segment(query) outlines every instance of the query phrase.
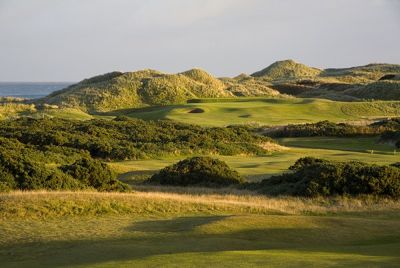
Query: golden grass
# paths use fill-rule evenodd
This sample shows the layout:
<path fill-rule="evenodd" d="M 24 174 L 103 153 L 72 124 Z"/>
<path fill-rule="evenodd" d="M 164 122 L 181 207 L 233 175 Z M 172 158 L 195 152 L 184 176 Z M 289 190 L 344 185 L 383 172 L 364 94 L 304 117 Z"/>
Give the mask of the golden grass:
<path fill-rule="evenodd" d="M 255 194 L 251 192 L 228 189 L 213 190 L 198 188 L 186 188 L 154 187 L 149 186 L 138 188 L 139 191 L 131 193 L 103 193 L 86 191 L 82 192 L 56 192 L 42 191 L 22 192 L 18 191 L 0 194 L 0 218 L 26 217 L 39 218 L 78 215 L 102 215 L 109 214 L 122 215 L 155 216 L 201 214 L 227 214 L 231 213 L 252 214 L 278 214 L 297 215 L 320 214 L 330 214 L 368 212 L 368 213 L 398 211 L 400 210 L 400 200 L 370 197 L 370 196 L 359 198 L 351 197 L 315 198 L 279 197 L 269 197 Z"/>
<path fill-rule="evenodd" d="M 4 119 L 10 117 L 18 115 L 19 113 L 23 113 L 23 112 L 27 113 L 31 113 L 36 111 L 35 105 L 31 104 L 15 103 L 12 102 L 8 103 L 1 103 L 0 106 L 0 119 Z"/>

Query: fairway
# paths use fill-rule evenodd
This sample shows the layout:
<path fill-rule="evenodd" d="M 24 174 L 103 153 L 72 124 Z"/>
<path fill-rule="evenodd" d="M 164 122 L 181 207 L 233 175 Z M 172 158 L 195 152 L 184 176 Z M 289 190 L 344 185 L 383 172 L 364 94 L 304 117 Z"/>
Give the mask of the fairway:
<path fill-rule="evenodd" d="M 288 138 L 280 139 L 279 143 L 287 147 L 287 149 L 280 152 L 274 152 L 264 156 L 214 156 L 225 162 L 252 181 L 257 181 L 264 178 L 284 172 L 301 157 L 309 156 L 338 161 L 359 161 L 377 164 L 384 164 L 388 165 L 399 161 L 400 157 L 400 152 L 396 151 L 393 145 L 379 143 L 377 137 L 359 137 L 347 138 L 325 137 L 311 137 L 307 138 Z M 108 164 L 121 175 L 121 179 L 128 182 L 140 181 L 154 173 L 160 169 L 186 158 L 186 156 L 170 157 L 155 159 L 114 162 Z"/>
<path fill-rule="evenodd" d="M 340 266 L 363 267 L 375 266 L 396 267 L 400 260 L 398 253 L 400 249 L 399 208 L 398 201 L 366 202 L 354 199 L 319 200 L 288 198 L 271 198 L 241 195 L 236 197 L 232 195 L 188 195 L 153 193 L 115 194 L 87 193 L 20 193 L 0 195 L 1 206 L 0 219 L 0 262 L 2 267 L 150 267 L 247 267 L 252 266 L 275 267 L 335 267 Z"/>
<path fill-rule="evenodd" d="M 290 124 L 316 122 L 324 120 L 328 120 L 333 122 L 356 121 L 387 117 L 400 116 L 400 102 L 396 101 L 354 102 L 342 102 L 317 99 L 280 99 L 258 98 L 239 98 L 235 99 L 212 99 L 198 100 L 198 103 L 191 103 L 180 105 L 154 107 L 139 109 L 131 109 L 123 110 L 107 113 L 109 115 L 126 115 L 132 117 L 148 120 L 168 119 L 182 122 L 207 126 L 223 126 L 235 124 L 283 125 Z M 196 110 L 201 112 L 190 112 Z"/>

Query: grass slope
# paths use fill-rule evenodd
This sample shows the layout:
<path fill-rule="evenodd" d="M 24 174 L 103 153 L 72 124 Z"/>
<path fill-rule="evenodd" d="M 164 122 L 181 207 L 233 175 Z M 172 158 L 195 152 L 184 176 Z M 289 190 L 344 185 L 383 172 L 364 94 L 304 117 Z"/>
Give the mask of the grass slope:
<path fill-rule="evenodd" d="M 191 103 L 180 105 L 171 106 L 153 107 L 147 109 L 131 110 L 121 110 L 117 112 L 110 113 L 109 115 L 125 115 L 148 120 L 169 119 L 187 123 L 198 124 L 208 126 L 224 126 L 234 124 L 247 124 L 280 125 L 315 122 L 323 120 L 328 120 L 333 122 L 352 121 L 383 117 L 400 116 L 400 102 L 340 102 L 318 99 L 301 99 L 297 98 L 287 99 L 247 98 L 241 98 L 239 99 L 207 99 L 198 103 Z M 201 109 L 199 113 L 191 113 L 196 109 Z"/>
<path fill-rule="evenodd" d="M 75 108 L 91 112 L 104 112 L 118 109 L 184 103 L 187 99 L 215 97 L 266 96 L 286 96 L 280 93 L 332 99 L 350 100 L 355 99 L 369 99 L 400 100 L 399 86 L 400 82 L 395 79 L 400 72 L 400 65 L 382 64 L 372 64 L 364 66 L 340 69 L 330 69 L 322 70 L 310 67 L 292 60 L 277 61 L 261 71 L 254 73 L 250 76 L 243 74 L 233 78 L 215 78 L 205 71 L 198 69 L 192 69 L 178 74 L 168 74 L 153 70 L 145 70 L 125 73 L 114 72 L 89 78 L 34 102 L 41 104 L 45 103 L 62 107 Z M 389 75 L 392 80 L 377 81 Z"/>
<path fill-rule="evenodd" d="M 305 78 L 310 78 L 318 76 L 321 72 L 321 70 L 316 68 L 309 67 L 303 64 L 296 62 L 292 60 L 284 60 L 282 61 L 278 61 L 272 64 L 266 68 L 260 71 L 254 73 L 250 76 L 257 77 L 261 77 L 272 80 L 292 79 Z"/>
<path fill-rule="evenodd" d="M 187 100 L 193 98 L 216 97 L 231 97 L 237 95 L 244 96 L 252 94 L 267 95 L 271 96 L 280 94 L 264 85 L 259 85 L 257 89 L 256 83 L 249 81 L 240 81 L 232 80 L 228 83 L 224 83 L 222 80 L 215 78 L 203 70 L 197 69 L 193 69 L 182 73 L 174 74 L 167 74 L 152 70 L 145 70 L 141 71 L 124 73 L 114 72 L 84 80 L 79 83 L 62 90 L 53 93 L 39 101 L 39 103 L 46 103 L 66 107 L 79 108 L 86 111 L 95 112 L 109 111 L 122 108 L 141 107 L 149 105 L 159 105 L 183 103 Z"/>
<path fill-rule="evenodd" d="M 306 266 L 325 267 L 349 266 L 354 267 L 376 266 L 395 267 L 399 263 L 400 237 L 399 223 L 400 217 L 400 206 L 399 201 L 366 199 L 324 199 L 270 198 L 246 195 L 197 194 L 140 193 L 126 194 L 74 193 L 27 193 L 0 194 L 0 227 L 2 231 L 0 238 L 0 261 L 3 267 L 179 267 L 247 267 L 251 266 L 274 267 L 302 267 Z"/>

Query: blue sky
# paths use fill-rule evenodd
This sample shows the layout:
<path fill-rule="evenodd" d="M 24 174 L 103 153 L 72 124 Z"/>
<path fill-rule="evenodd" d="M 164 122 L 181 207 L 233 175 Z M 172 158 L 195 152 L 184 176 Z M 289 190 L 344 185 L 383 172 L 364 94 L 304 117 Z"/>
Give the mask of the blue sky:
<path fill-rule="evenodd" d="M 0 0 L 0 81 L 77 81 L 90 76 L 115 70 L 128 71 L 150 68 L 172 73 L 195 67 L 203 68 L 217 76 L 234 76 L 242 72 L 251 73 L 265 67 L 275 61 L 290 58 L 308 65 L 322 68 L 361 65 L 373 62 L 400 63 L 400 1 L 394 0 L 207 0 L 149 0 L 145 1 L 127 0 Z"/>

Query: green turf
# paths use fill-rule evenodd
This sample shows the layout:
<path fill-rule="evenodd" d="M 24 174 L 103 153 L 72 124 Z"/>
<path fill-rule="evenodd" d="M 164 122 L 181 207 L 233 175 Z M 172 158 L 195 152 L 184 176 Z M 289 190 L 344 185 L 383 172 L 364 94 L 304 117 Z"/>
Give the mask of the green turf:
<path fill-rule="evenodd" d="M 184 105 L 157 107 L 136 110 L 132 109 L 122 110 L 112 113 L 113 115 L 122 114 L 133 117 L 147 120 L 168 119 L 189 123 L 210 126 L 223 126 L 233 124 L 251 124 L 274 125 L 281 125 L 299 123 L 315 122 L 323 120 L 328 120 L 333 122 L 350 121 L 355 121 L 390 116 L 400 116 L 400 102 L 385 102 L 381 101 L 377 102 L 340 102 L 318 99 L 298 99 L 300 98 L 286 99 L 250 98 L 238 98 L 237 100 L 233 99 L 207 99 L 198 103 L 189 103 Z M 196 108 L 202 109 L 204 113 L 189 113 Z"/>
<path fill-rule="evenodd" d="M 336 216 L 319 216 L 239 215 L 198 215 L 165 216 L 156 218 L 130 217 L 121 216 L 89 218 L 81 217 L 59 218 L 47 220 L 24 220 L 18 219 L 1 222 L 2 232 L 7 238 L 2 237 L 0 247 L 0 257 L 1 267 L 253 267 L 367 267 L 396 267 L 400 261 L 400 232 L 398 219 L 370 219 L 365 215 L 356 217 Z"/>
<path fill-rule="evenodd" d="M 395 152 L 395 147 L 392 145 L 378 143 L 378 137 L 359 138 L 361 137 L 347 138 L 311 137 L 309 138 L 287 138 L 279 140 L 280 144 L 288 147 L 288 149 L 280 152 L 276 152 L 263 156 L 215 156 L 225 161 L 232 167 L 251 180 L 257 180 L 281 173 L 285 171 L 298 159 L 306 156 L 310 156 L 339 161 L 359 161 L 378 164 L 391 164 L 400 160 L 400 152 Z M 121 177 L 126 181 L 142 180 L 158 170 L 162 168 L 185 158 L 185 156 L 176 157 L 116 162 L 110 165 L 120 173 L 124 173 Z"/>

